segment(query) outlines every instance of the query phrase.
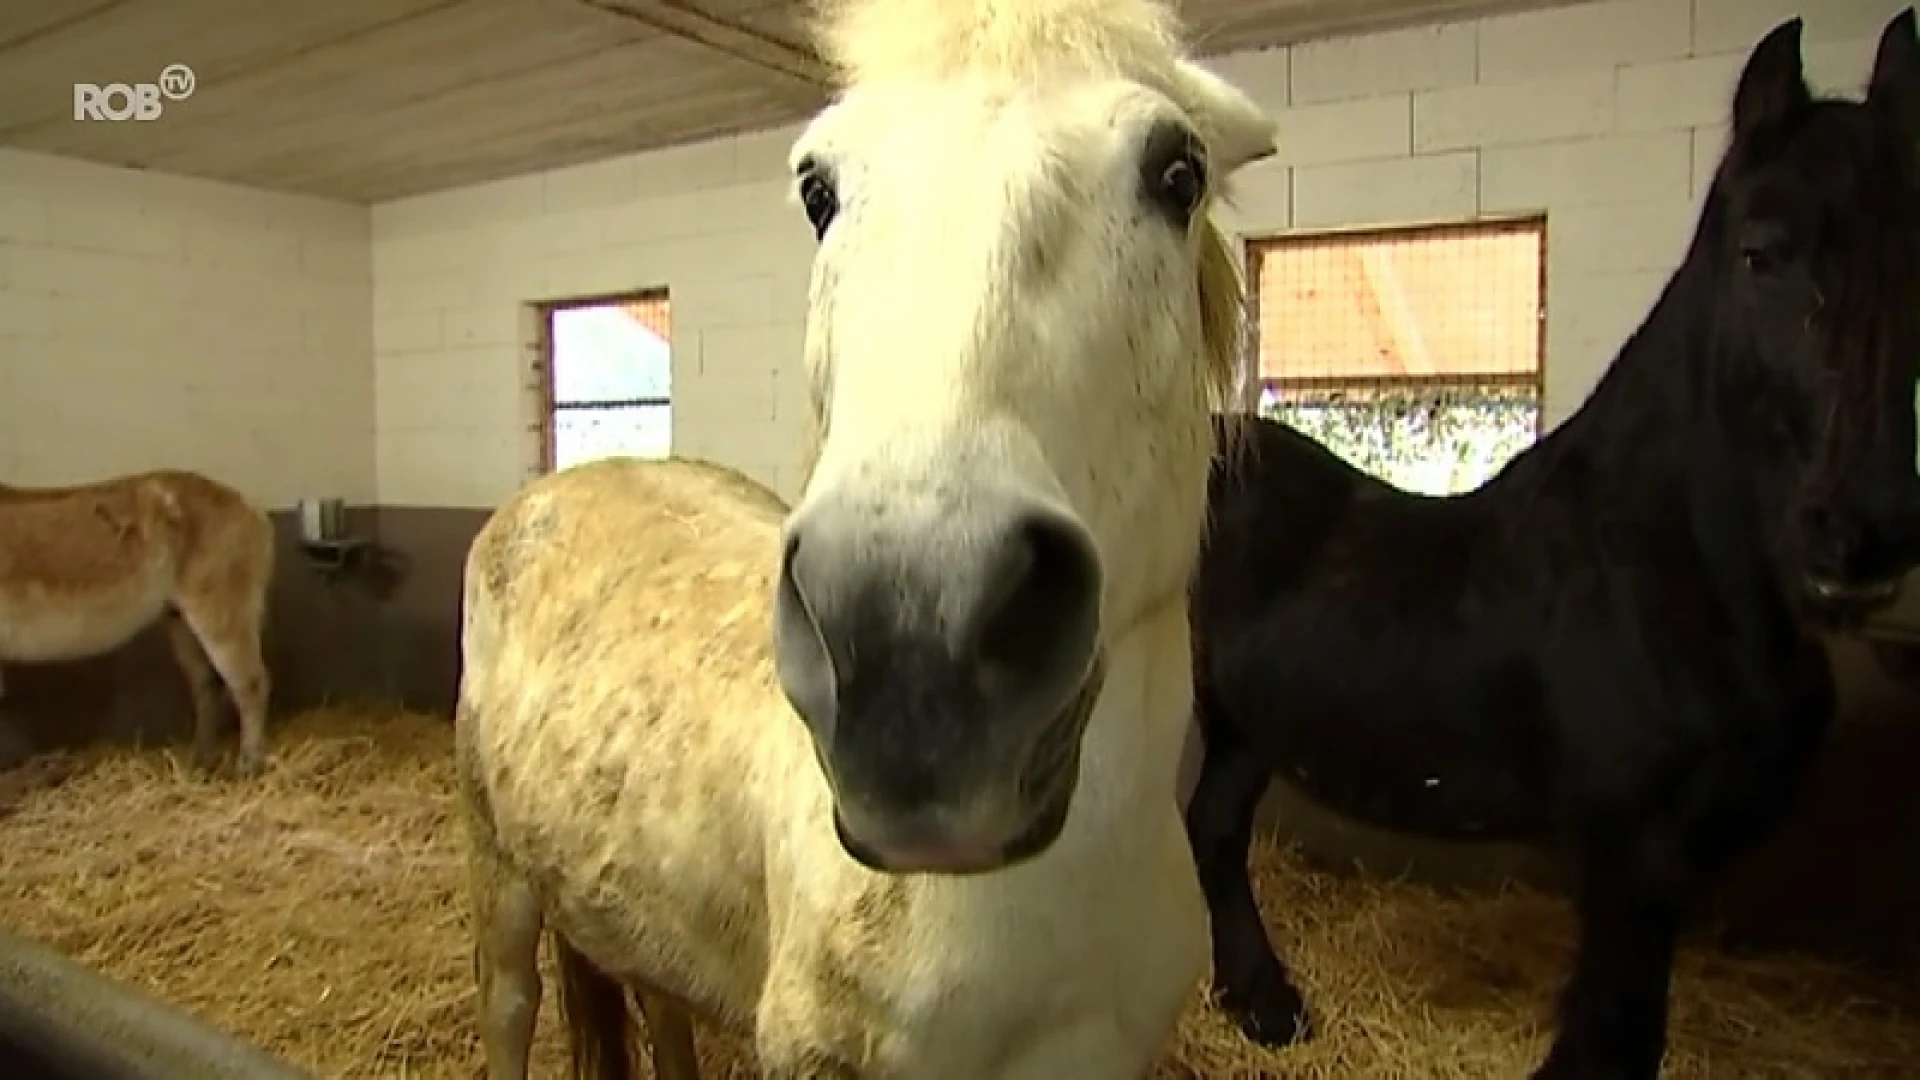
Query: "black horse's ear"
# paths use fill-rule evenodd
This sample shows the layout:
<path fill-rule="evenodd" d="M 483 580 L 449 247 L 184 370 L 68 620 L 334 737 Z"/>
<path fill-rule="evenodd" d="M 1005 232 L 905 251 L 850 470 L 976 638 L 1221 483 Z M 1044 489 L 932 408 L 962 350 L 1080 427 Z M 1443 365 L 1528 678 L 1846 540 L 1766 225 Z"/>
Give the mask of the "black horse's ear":
<path fill-rule="evenodd" d="M 1869 84 L 1868 101 L 1876 106 L 1891 109 L 1902 125 L 1920 136 L 1920 30 L 1913 7 L 1909 7 L 1890 21 L 1880 39 Z"/>
<path fill-rule="evenodd" d="M 1733 126 L 1736 137 L 1743 137 L 1792 115 L 1811 103 L 1811 94 L 1804 78 L 1801 51 L 1803 20 L 1797 16 L 1781 24 L 1765 36 L 1754 48 L 1739 79 L 1733 101 Z"/>

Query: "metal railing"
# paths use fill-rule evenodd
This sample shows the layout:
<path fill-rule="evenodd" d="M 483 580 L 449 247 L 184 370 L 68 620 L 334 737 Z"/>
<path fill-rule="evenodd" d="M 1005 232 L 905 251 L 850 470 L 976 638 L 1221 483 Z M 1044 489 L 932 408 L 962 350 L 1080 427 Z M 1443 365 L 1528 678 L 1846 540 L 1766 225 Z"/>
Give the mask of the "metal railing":
<path fill-rule="evenodd" d="M 0 1077 L 40 1080 L 315 1080 L 314 1076 L 230 1036 L 138 990 L 108 978 L 49 948 L 0 930 Z"/>

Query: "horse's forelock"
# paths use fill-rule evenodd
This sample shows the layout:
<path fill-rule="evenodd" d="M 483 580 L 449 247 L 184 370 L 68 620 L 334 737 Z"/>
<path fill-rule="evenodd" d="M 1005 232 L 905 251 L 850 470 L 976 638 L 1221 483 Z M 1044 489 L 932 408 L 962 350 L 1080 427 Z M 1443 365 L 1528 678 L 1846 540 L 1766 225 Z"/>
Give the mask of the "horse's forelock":
<path fill-rule="evenodd" d="M 1862 456 L 1882 444 L 1893 411 L 1886 398 L 1920 346 L 1913 324 L 1920 309 L 1920 250 L 1898 238 L 1912 236 L 1920 218 L 1913 206 L 1913 168 L 1905 148 L 1888 149 L 1889 131 L 1864 112 L 1860 103 L 1820 96 L 1790 124 L 1775 125 L 1731 140 L 1709 191 L 1699 237 L 1726 251 L 1724 230 L 1742 184 L 1781 155 L 1790 153 L 1819 160 L 1816 169 L 1794 171 L 1801 188 L 1791 197 L 1822 207 L 1835 234 L 1826 250 L 1831 261 L 1821 270 L 1815 321 L 1824 355 L 1823 377 L 1831 380 L 1810 434 L 1821 448 L 1803 482 L 1805 494 L 1819 499 L 1838 487 Z"/>
<path fill-rule="evenodd" d="M 1848 263 L 1839 267 L 1838 288 L 1823 297 L 1817 317 L 1832 357 L 1833 387 L 1832 409 L 1825 420 L 1830 429 L 1820 433 L 1832 446 L 1816 483 L 1829 486 L 1858 464 L 1857 457 L 1883 443 L 1892 414 L 1914 407 L 1897 390 L 1910 382 L 1915 350 L 1920 350 L 1914 324 L 1920 316 L 1920 254 L 1913 243 L 1874 243 L 1867 236 L 1910 236 L 1916 224 L 1907 202 L 1913 194 L 1905 177 L 1867 176 L 1867 185 L 1884 187 L 1881 199 L 1851 201 L 1839 211 L 1853 218 L 1844 225 L 1863 240 L 1841 246 Z"/>
<path fill-rule="evenodd" d="M 812 34 L 823 56 L 845 86 L 887 81 L 949 78 L 971 74 L 987 74 L 1036 82 L 1063 69 L 1171 82 L 1174 63 L 1181 53 L 1174 14 L 1167 5 L 1149 0 L 813 0 Z"/>

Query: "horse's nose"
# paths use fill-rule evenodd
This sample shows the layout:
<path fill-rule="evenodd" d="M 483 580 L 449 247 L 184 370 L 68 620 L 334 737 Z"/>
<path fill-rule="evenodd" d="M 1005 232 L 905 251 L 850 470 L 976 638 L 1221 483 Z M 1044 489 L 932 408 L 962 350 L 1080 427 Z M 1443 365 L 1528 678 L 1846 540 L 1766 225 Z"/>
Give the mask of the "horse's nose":
<path fill-rule="evenodd" d="M 900 872 L 966 874 L 992 870 L 1004 862 L 1003 852 L 1018 840 L 1019 824 L 1011 823 L 999 828 L 982 828 L 983 823 L 966 823 L 947 820 L 948 816 L 937 810 L 915 814 L 869 817 L 858 805 L 843 803 L 834 814 L 835 833 L 849 855 L 869 868 Z"/>
<path fill-rule="evenodd" d="M 1013 496 L 977 494 L 907 507 L 824 497 L 803 508 L 788 524 L 776 598 L 774 648 L 781 687 L 812 731 L 836 793 L 864 808 L 857 821 L 881 823 L 889 816 L 960 823 L 1014 820 L 982 804 L 1017 799 L 1030 754 L 1073 704 L 1088 677 L 1097 643 L 1102 574 L 1093 542 L 1083 525 L 1060 511 Z M 917 826 L 915 845 L 972 849 L 998 838 L 932 835 Z M 895 831 L 877 823 L 876 835 Z"/>

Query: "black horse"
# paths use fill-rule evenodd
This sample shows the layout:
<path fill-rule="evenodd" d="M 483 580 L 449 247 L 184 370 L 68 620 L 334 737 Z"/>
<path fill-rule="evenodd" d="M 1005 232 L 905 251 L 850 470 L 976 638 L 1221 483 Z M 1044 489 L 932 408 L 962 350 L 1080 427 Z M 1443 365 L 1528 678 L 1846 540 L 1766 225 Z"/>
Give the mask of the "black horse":
<path fill-rule="evenodd" d="M 1450 498 L 1416 497 L 1363 474 L 1287 426 L 1242 418 L 1244 439 L 1224 439 L 1213 478 L 1208 547 L 1195 583 L 1196 705 L 1206 750 L 1187 825 L 1213 918 L 1214 979 L 1224 1007 L 1254 1040 L 1277 1046 L 1306 1032 L 1302 999 L 1265 935 L 1245 866 L 1256 805 L 1276 770 L 1312 799 L 1361 821 L 1412 835 L 1525 841 L 1568 855 L 1579 871 L 1580 939 L 1556 1037 L 1538 1078 L 1656 1078 L 1664 1051 L 1671 964 L 1687 909 L 1731 859 L 1771 832 L 1791 808 L 1836 707 L 1833 679 L 1817 634 L 1890 602 L 1904 573 L 1920 562 L 1920 476 L 1916 476 L 1915 381 L 1920 369 L 1920 45 L 1911 8 L 1885 27 L 1865 102 L 1813 98 L 1803 78 L 1798 18 L 1771 31 L 1751 53 L 1734 92 L 1732 133 L 1685 259 L 1582 409 L 1477 491 Z"/>

